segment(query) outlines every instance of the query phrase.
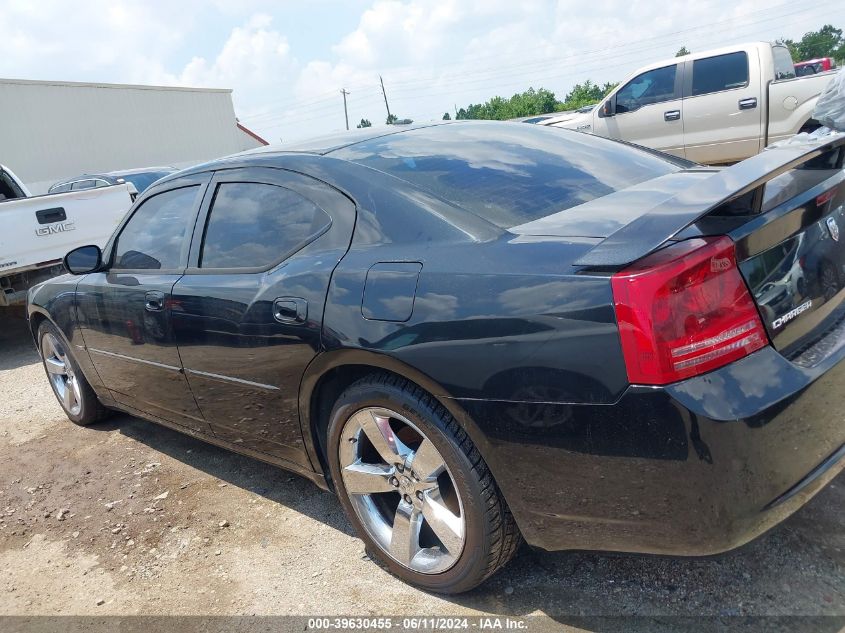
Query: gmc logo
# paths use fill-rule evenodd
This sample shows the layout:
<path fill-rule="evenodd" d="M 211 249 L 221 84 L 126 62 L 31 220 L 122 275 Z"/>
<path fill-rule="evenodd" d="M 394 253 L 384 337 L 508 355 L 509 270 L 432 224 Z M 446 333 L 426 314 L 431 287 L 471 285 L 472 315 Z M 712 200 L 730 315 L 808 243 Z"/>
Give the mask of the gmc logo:
<path fill-rule="evenodd" d="M 37 228 L 35 232 L 37 236 L 46 236 L 75 230 L 75 224 L 72 220 L 67 222 L 58 223 Z"/>

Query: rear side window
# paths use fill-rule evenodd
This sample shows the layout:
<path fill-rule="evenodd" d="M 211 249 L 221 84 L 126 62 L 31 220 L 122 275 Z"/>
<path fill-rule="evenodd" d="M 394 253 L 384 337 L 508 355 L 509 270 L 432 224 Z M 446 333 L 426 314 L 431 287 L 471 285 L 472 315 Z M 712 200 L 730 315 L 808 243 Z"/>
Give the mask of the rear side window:
<path fill-rule="evenodd" d="M 796 78 L 796 73 L 791 56 L 788 49 L 784 46 L 772 46 L 774 69 L 774 79 L 778 80 Z"/>
<path fill-rule="evenodd" d="M 56 186 L 50 188 L 49 193 L 62 193 L 67 192 L 71 190 L 71 184 L 69 183 Z"/>
<path fill-rule="evenodd" d="M 97 186 L 93 178 L 88 180 L 82 180 L 72 183 L 72 190 L 85 190 L 94 188 Z"/>
<path fill-rule="evenodd" d="M 632 112 L 644 106 L 671 100 L 676 98 L 675 89 L 675 81 L 677 69 L 677 64 L 645 72 L 628 82 L 616 95 L 616 113 Z"/>
<path fill-rule="evenodd" d="M 562 211 L 645 181 L 679 170 L 692 163 L 596 136 L 562 129 L 516 123 L 507 124 L 478 121 L 416 129 L 372 139 L 335 151 L 329 155 L 360 163 L 404 180 L 492 223 L 506 229 Z"/>
<path fill-rule="evenodd" d="M 693 96 L 706 94 L 748 86 L 749 76 L 747 52 L 742 51 L 723 55 L 695 60 L 693 64 L 692 91 Z"/>
<path fill-rule="evenodd" d="M 178 269 L 185 260 L 188 243 L 188 224 L 194 220 L 195 201 L 199 190 L 197 185 L 164 192 L 149 198 L 136 210 L 118 238 L 115 249 L 115 258 L 112 269 Z"/>
<path fill-rule="evenodd" d="M 258 183 L 222 183 L 217 186 L 205 232 L 200 262 L 201 268 L 264 268 L 279 262 L 322 232 L 330 223 L 330 218 L 324 211 L 302 196 L 288 189 L 274 185 Z"/>

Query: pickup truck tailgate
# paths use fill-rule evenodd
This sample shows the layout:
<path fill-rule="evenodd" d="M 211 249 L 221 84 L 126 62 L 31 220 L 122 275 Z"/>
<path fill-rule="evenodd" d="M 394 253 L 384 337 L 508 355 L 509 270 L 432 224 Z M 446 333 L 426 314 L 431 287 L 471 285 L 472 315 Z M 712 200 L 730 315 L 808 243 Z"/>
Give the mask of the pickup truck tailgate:
<path fill-rule="evenodd" d="M 132 203 L 126 184 L 89 190 L 18 199 L 0 203 L 0 277 L 39 267 L 62 259 L 68 251 L 78 246 L 90 244 L 104 245 Z"/>

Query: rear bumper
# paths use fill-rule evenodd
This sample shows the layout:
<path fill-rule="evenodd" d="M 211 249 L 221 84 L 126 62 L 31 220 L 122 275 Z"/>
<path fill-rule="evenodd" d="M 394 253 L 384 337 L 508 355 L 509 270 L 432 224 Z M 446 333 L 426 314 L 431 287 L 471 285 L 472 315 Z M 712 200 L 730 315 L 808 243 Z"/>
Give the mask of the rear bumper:
<path fill-rule="evenodd" d="M 62 263 L 54 264 L 42 268 L 32 267 L 22 272 L 18 271 L 12 274 L 3 274 L 0 278 L 0 307 L 26 304 L 28 290 L 37 284 L 64 273 L 65 269 Z"/>
<path fill-rule="evenodd" d="M 528 543 L 546 550 L 593 549 L 679 555 L 707 555 L 729 550 L 754 538 L 794 512 L 845 467 L 845 363 L 840 362 L 845 349 L 813 369 L 799 368 L 768 347 L 740 361 L 709 374 L 665 387 L 632 387 L 613 405 L 529 404 L 474 400 L 460 403 L 490 439 L 484 455 Z"/>

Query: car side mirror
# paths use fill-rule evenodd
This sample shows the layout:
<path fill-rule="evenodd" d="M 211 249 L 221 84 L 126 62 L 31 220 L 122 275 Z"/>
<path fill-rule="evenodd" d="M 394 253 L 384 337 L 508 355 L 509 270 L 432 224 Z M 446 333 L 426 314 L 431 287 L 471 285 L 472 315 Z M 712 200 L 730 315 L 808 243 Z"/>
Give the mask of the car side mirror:
<path fill-rule="evenodd" d="M 134 202 L 137 197 L 139 193 L 135 185 L 131 182 L 127 182 L 127 187 L 131 200 Z"/>
<path fill-rule="evenodd" d="M 608 98 L 602 105 L 601 109 L 601 113 L 603 117 L 611 117 L 615 115 L 613 104 L 613 100 Z"/>
<path fill-rule="evenodd" d="M 69 252 L 64 258 L 64 267 L 72 274 L 77 275 L 81 275 L 93 272 L 99 269 L 102 265 L 102 252 L 99 246 L 93 245 L 86 245 L 75 249 Z"/>

